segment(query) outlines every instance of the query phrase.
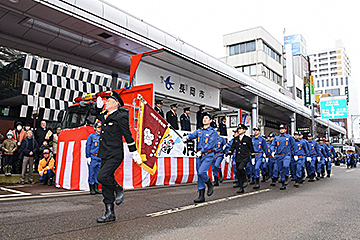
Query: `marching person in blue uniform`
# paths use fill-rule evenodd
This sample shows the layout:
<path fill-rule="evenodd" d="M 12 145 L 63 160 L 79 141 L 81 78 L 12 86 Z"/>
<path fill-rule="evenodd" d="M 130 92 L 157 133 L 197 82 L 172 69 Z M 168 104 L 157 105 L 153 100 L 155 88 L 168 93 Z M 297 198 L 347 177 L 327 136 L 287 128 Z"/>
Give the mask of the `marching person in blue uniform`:
<path fill-rule="evenodd" d="M 289 168 L 291 157 L 292 147 L 293 149 L 294 144 L 294 140 L 292 136 L 288 134 L 286 134 L 286 129 L 284 125 L 280 125 L 280 134 L 273 139 L 272 145 L 273 149 L 272 156 L 275 157 L 276 161 L 277 162 L 280 174 L 280 181 L 282 185 L 279 190 L 285 190 L 286 188 L 288 178 L 289 174 Z"/>
<path fill-rule="evenodd" d="M 256 127 L 254 128 L 253 129 L 254 133 L 254 137 L 252 138 L 252 142 L 254 149 L 254 158 L 252 158 L 251 165 L 251 176 L 254 180 L 256 185 L 252 188 L 255 189 L 259 189 L 260 187 L 259 181 L 260 175 L 260 168 L 263 163 L 263 159 L 266 165 L 266 160 L 267 144 L 265 139 L 261 136 L 260 135 L 260 128 Z M 265 181 L 265 173 L 264 169 L 267 166 L 263 166 L 262 173 Z"/>
<path fill-rule="evenodd" d="M 180 122 L 181 130 L 184 131 L 191 131 L 191 125 L 189 113 L 190 113 L 190 107 L 186 107 L 185 109 L 184 107 L 184 112 L 180 117 Z"/>
<path fill-rule="evenodd" d="M 217 138 L 218 137 L 217 133 L 210 125 L 212 117 L 208 112 L 203 113 L 203 127 L 188 135 L 183 138 L 184 143 L 188 140 L 197 139 L 196 167 L 198 176 L 198 185 L 199 197 L 193 201 L 196 203 L 200 203 L 205 201 L 205 187 L 208 186 L 207 196 L 211 196 L 213 193 L 213 185 L 208 175 L 208 170 L 210 166 L 214 160 L 214 149 L 216 148 Z"/>
<path fill-rule="evenodd" d="M 235 137 L 233 142 L 227 155 L 227 160 L 232 155 L 235 150 L 236 150 L 236 156 L 235 158 L 237 170 L 237 176 L 239 185 L 239 189 L 236 193 L 244 193 L 244 189 L 247 185 L 248 183 L 246 179 L 246 173 L 245 168 L 246 164 L 250 161 L 250 157 L 254 159 L 254 150 L 251 138 L 250 137 L 245 135 L 247 128 L 248 127 L 243 124 L 239 124 L 238 127 L 239 136 Z"/>
<path fill-rule="evenodd" d="M 326 177 L 330 178 L 331 174 L 331 165 L 334 158 L 335 160 L 336 154 L 335 148 L 331 145 L 329 140 L 327 138 L 326 142 L 328 153 L 328 161 L 326 163 L 326 167 L 327 175 Z"/>
<path fill-rule="evenodd" d="M 325 159 L 327 156 L 327 148 L 325 144 L 324 145 L 324 140 L 323 138 L 319 138 L 318 147 L 319 151 L 319 155 L 317 159 L 317 179 L 322 178 L 324 178 L 325 166 Z"/>
<path fill-rule="evenodd" d="M 101 159 L 98 155 L 100 138 L 101 128 L 101 124 L 100 122 L 96 122 L 94 126 L 95 132 L 95 133 L 89 135 L 87 139 L 86 146 L 86 157 L 88 158 L 88 162 L 89 172 L 88 181 L 90 189 L 90 194 L 93 195 L 97 193 L 97 194 L 101 194 L 102 193 L 98 188 L 99 183 L 97 179 L 97 176 L 100 170 L 101 166 Z"/>
<path fill-rule="evenodd" d="M 270 185 L 272 186 L 276 186 L 276 182 L 278 178 L 278 168 L 277 163 L 272 155 L 272 151 L 273 153 L 274 151 L 272 144 L 273 141 L 275 137 L 276 136 L 272 133 L 271 132 L 268 136 L 267 147 L 267 151 L 266 155 L 268 159 L 267 158 L 268 165 L 269 177 L 270 177 L 272 181 Z"/>
<path fill-rule="evenodd" d="M 316 165 L 317 157 L 320 156 L 318 144 L 313 138 L 311 134 L 308 134 L 307 136 L 308 142 L 309 154 L 307 158 L 306 159 L 306 167 L 308 174 L 310 177 L 308 181 L 310 182 L 314 182 L 315 180 Z"/>
<path fill-rule="evenodd" d="M 309 155 L 308 144 L 304 141 L 300 139 L 300 133 L 295 131 L 294 136 L 294 144 L 292 150 L 292 161 L 295 163 L 292 165 L 293 169 L 294 178 L 295 182 L 294 187 L 299 187 L 300 183 L 302 183 L 302 176 L 303 166 L 305 162 L 306 157 L 310 156 Z"/>
<path fill-rule="evenodd" d="M 212 170 L 214 178 L 214 186 L 219 186 L 219 180 L 221 184 L 223 181 L 223 177 L 221 169 L 221 162 L 223 161 L 224 157 L 224 150 L 226 146 L 226 142 L 225 138 L 221 137 L 220 134 L 220 129 L 217 129 L 217 132 L 218 136 L 216 141 L 216 145 L 214 151 L 214 155 L 215 155 L 213 164 L 212 165 Z"/>

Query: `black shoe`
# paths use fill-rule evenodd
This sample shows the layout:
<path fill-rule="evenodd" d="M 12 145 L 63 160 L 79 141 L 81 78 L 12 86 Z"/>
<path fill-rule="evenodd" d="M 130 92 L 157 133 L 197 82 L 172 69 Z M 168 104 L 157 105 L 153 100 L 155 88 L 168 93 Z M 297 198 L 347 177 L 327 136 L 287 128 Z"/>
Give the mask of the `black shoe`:
<path fill-rule="evenodd" d="M 95 183 L 95 193 L 98 194 L 102 194 L 102 192 L 103 191 L 99 190 L 99 184 L 97 183 Z"/>
<path fill-rule="evenodd" d="M 285 183 L 282 183 L 282 187 L 281 185 L 280 190 L 286 190 L 286 187 Z"/>
<path fill-rule="evenodd" d="M 310 180 L 309 178 L 308 182 L 315 182 L 316 181 L 315 178 L 315 173 L 310 175 Z"/>
<path fill-rule="evenodd" d="M 276 186 L 276 178 L 272 178 L 272 182 L 271 182 L 270 186 Z"/>
<path fill-rule="evenodd" d="M 90 184 L 89 183 L 90 193 L 91 195 L 95 195 L 96 194 L 95 191 L 95 186 Z"/>
<path fill-rule="evenodd" d="M 320 180 L 320 173 L 317 173 L 316 178 L 316 180 Z"/>
<path fill-rule="evenodd" d="M 233 187 L 234 188 L 239 188 L 240 186 L 238 180 Z"/>
<path fill-rule="evenodd" d="M 245 181 L 242 186 L 242 188 L 246 188 L 248 186 L 248 182 L 246 181 Z"/>
<path fill-rule="evenodd" d="M 256 185 L 252 188 L 255 189 L 259 189 L 260 187 L 259 182 L 259 178 L 256 178 L 255 181 Z"/>
<path fill-rule="evenodd" d="M 224 182 L 223 181 L 223 176 L 221 170 L 219 172 L 220 179 L 220 183 Z"/>
<path fill-rule="evenodd" d="M 208 186 L 207 192 L 207 196 L 211 196 L 213 193 L 214 187 L 211 181 L 210 180 L 206 182 L 207 188 Z"/>
<path fill-rule="evenodd" d="M 219 182 L 218 177 L 214 177 L 214 186 L 219 186 Z"/>
<path fill-rule="evenodd" d="M 294 187 L 299 188 L 301 180 L 299 179 L 297 179 L 294 185 Z"/>
<path fill-rule="evenodd" d="M 102 223 L 114 221 L 116 220 L 114 209 L 114 205 L 113 203 L 111 204 L 105 204 L 105 210 L 106 208 L 105 215 L 102 217 L 97 219 L 97 223 Z"/>
<path fill-rule="evenodd" d="M 48 181 L 48 186 L 52 186 L 53 182 L 53 180 L 51 177 Z M 29 184 L 32 184 L 32 181 L 29 181 Z"/>
<path fill-rule="evenodd" d="M 255 181 L 253 177 L 250 183 L 250 185 L 254 185 L 255 183 Z"/>
<path fill-rule="evenodd" d="M 266 178 L 265 173 L 262 177 L 261 183 L 262 182 L 266 182 Z"/>
<path fill-rule="evenodd" d="M 43 185 L 47 185 L 48 183 L 48 179 L 44 179 Z"/>
<path fill-rule="evenodd" d="M 124 198 L 124 192 L 123 188 L 119 185 L 117 188 L 117 190 L 115 192 L 115 203 L 116 205 L 120 205 L 123 202 Z"/>
<path fill-rule="evenodd" d="M 239 188 L 239 190 L 235 193 L 239 193 L 238 194 L 244 193 L 244 189 L 243 188 Z"/>
<path fill-rule="evenodd" d="M 193 203 L 200 203 L 205 202 L 205 195 L 204 197 L 205 193 L 205 189 L 201 189 L 200 191 L 199 189 L 199 197 L 193 201 L 195 202 Z"/>
<path fill-rule="evenodd" d="M 325 177 L 330 178 L 331 174 L 331 171 L 327 171 L 327 176 Z"/>

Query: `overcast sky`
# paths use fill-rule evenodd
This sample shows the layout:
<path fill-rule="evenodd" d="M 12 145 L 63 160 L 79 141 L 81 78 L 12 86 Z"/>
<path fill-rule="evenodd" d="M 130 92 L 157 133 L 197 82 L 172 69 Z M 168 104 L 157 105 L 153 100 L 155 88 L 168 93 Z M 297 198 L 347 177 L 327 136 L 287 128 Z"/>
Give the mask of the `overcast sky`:
<path fill-rule="evenodd" d="M 259 26 L 263 27 L 283 45 L 283 29 L 287 29 L 285 35 L 301 33 L 307 42 L 308 54 L 313 51 L 334 48 L 336 39 L 342 39 L 347 53 L 351 62 L 353 80 L 357 81 L 360 76 L 360 59 L 359 36 L 360 12 L 356 1 L 345 0 L 339 1 L 330 0 L 326 1 L 314 0 L 291 1 L 273 0 L 222 0 L 190 0 L 175 1 L 163 0 L 133 0 L 129 1 L 105 0 L 121 9 L 175 36 L 217 58 L 225 56 L 225 50 L 223 46 L 223 35 L 229 33 L 247 29 Z"/>

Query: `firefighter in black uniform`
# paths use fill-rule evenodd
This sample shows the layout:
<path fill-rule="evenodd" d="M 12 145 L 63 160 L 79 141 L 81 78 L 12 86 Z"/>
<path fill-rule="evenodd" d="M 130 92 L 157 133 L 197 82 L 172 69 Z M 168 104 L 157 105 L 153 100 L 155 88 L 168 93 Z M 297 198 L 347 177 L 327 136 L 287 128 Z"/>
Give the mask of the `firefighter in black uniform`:
<path fill-rule="evenodd" d="M 176 111 L 178 106 L 177 104 L 172 104 L 171 106 L 170 104 L 171 110 L 169 110 L 166 114 L 166 119 L 169 124 L 176 130 L 179 130 L 178 119 Z"/>
<path fill-rule="evenodd" d="M 250 157 L 254 157 L 254 150 L 252 142 L 252 139 L 248 136 L 245 135 L 245 133 L 248 128 L 243 124 L 239 124 L 237 129 L 239 134 L 239 136 L 235 137 L 229 151 L 227 155 L 227 158 L 231 156 L 234 151 L 235 150 L 236 150 L 236 154 L 235 159 L 237 171 L 237 176 L 239 184 L 239 189 L 236 193 L 244 193 L 244 189 L 247 185 L 246 174 L 245 167 L 250 160 Z"/>
<path fill-rule="evenodd" d="M 163 101 L 164 100 L 156 100 L 155 103 L 156 107 L 155 105 L 154 109 L 157 113 L 158 112 L 164 119 L 164 113 L 162 109 Z"/>
<path fill-rule="evenodd" d="M 105 215 L 97 220 L 98 223 L 103 223 L 113 221 L 115 221 L 114 202 L 119 205 L 123 202 L 124 196 L 123 188 L 115 181 L 114 172 L 121 164 L 124 158 L 123 141 L 123 137 L 124 137 L 134 161 L 138 164 L 142 163 L 141 157 L 137 151 L 135 143 L 129 128 L 129 121 L 128 110 L 120 107 L 124 105 L 123 101 L 118 93 L 113 90 L 106 103 L 106 111 L 99 116 L 102 123 L 102 130 L 100 136 L 100 143 L 98 155 L 101 159 L 101 168 L 97 176 L 97 180 L 102 184 L 103 201 L 105 205 Z"/>
<path fill-rule="evenodd" d="M 186 107 L 185 109 L 184 107 L 184 113 L 180 116 L 180 120 L 181 130 L 184 131 L 191 131 L 191 126 L 189 112 L 190 114 L 190 107 Z"/>

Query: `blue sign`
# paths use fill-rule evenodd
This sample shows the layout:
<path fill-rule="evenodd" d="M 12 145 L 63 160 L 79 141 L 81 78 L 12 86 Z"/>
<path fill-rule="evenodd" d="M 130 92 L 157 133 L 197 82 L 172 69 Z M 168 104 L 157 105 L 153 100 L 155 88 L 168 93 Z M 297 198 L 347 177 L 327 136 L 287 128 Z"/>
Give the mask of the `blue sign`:
<path fill-rule="evenodd" d="M 171 76 L 168 76 L 165 81 L 164 84 L 165 82 L 165 86 L 167 90 L 174 90 L 174 89 L 173 85 L 176 83 L 172 83 L 171 80 Z"/>
<path fill-rule="evenodd" d="M 306 46 L 306 42 L 304 38 L 299 34 L 294 34 L 296 35 L 285 36 L 284 39 L 284 46 L 288 45 L 286 44 L 291 44 L 292 46 L 292 55 L 300 55 L 306 56 L 307 54 Z"/>
<path fill-rule="evenodd" d="M 347 103 L 346 99 L 339 99 L 335 100 L 328 100 L 320 101 L 321 114 L 321 118 L 324 119 L 341 119 L 346 118 L 348 117 L 347 108 Z"/>

